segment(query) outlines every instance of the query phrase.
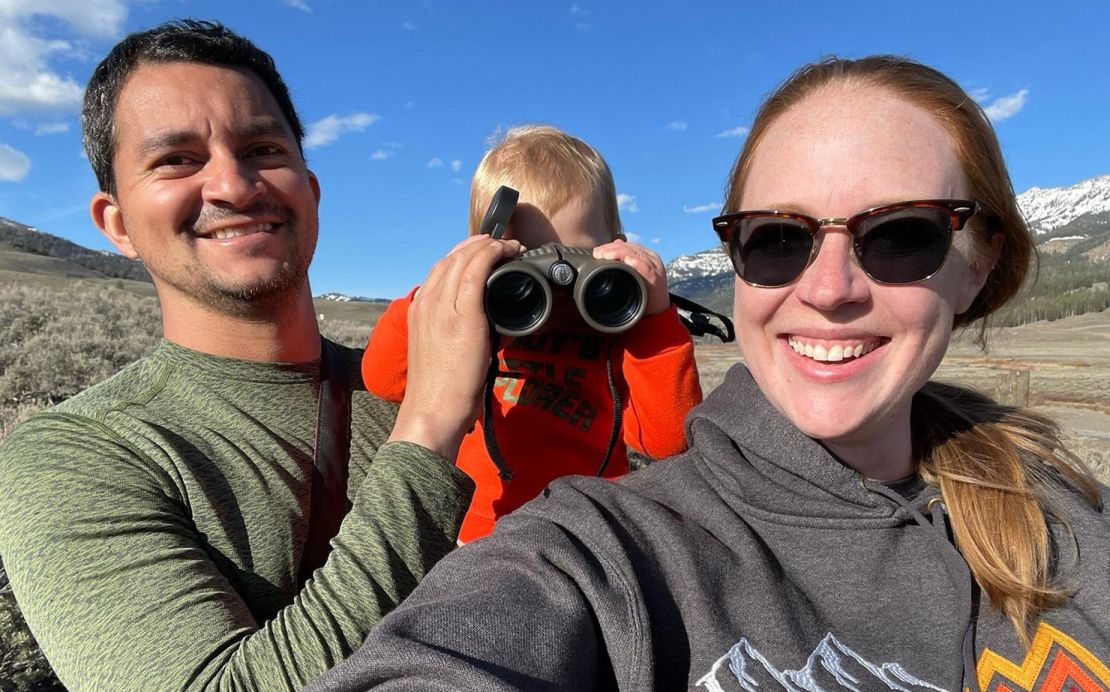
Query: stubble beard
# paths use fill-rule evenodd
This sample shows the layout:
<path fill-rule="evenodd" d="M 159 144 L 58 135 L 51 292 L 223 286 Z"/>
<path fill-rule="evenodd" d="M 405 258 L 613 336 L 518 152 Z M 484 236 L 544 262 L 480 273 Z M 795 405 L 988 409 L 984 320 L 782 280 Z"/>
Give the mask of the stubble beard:
<path fill-rule="evenodd" d="M 277 275 L 255 283 L 234 285 L 220 282 L 209 275 L 198 277 L 196 297 L 220 312 L 231 316 L 263 319 L 294 302 L 307 282 L 308 261 L 304 261 L 298 248 L 294 246 L 291 256 L 282 262 L 281 269 Z"/>
<path fill-rule="evenodd" d="M 202 305 L 228 316 L 257 320 L 267 320 L 297 300 L 307 285 L 307 272 L 315 247 L 310 248 L 306 256 L 297 240 L 301 230 L 299 221 L 288 208 L 267 207 L 265 212 L 282 217 L 280 233 L 289 234 L 288 256 L 283 259 L 279 271 L 274 275 L 260 280 L 235 282 L 217 277 L 206 265 L 194 261 L 179 271 L 159 277 L 163 282 Z M 185 225 L 187 237 L 193 237 L 197 221 Z M 206 223 L 211 223 L 215 218 L 203 218 Z M 221 215 L 217 211 L 213 216 Z"/>

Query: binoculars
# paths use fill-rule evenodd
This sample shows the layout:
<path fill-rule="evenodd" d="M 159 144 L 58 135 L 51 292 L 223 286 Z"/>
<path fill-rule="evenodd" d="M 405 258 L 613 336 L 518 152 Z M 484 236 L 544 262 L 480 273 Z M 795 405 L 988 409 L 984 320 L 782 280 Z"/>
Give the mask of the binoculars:
<path fill-rule="evenodd" d="M 525 336 L 540 330 L 556 310 L 565 311 L 572 300 L 584 322 L 598 332 L 619 333 L 629 329 L 641 319 L 646 309 L 647 289 L 644 280 L 634 269 L 618 261 L 594 259 L 591 250 L 574 248 L 555 243 L 549 243 L 497 265 L 487 280 L 484 301 L 486 315 L 498 333 L 512 337 Z M 501 237 L 515 208 L 520 194 L 512 187 L 502 186 L 495 192 L 478 231 L 495 239 Z"/>
<path fill-rule="evenodd" d="M 526 252 L 495 267 L 486 282 L 485 311 L 494 328 L 501 334 L 512 337 L 525 336 L 540 330 L 557 308 L 567 309 L 571 300 L 586 324 L 598 332 L 620 333 L 634 326 L 644 315 L 647 301 L 647 289 L 643 278 L 631 267 L 621 262 L 595 259 L 591 250 L 568 247 L 560 244 L 550 243 Z"/>

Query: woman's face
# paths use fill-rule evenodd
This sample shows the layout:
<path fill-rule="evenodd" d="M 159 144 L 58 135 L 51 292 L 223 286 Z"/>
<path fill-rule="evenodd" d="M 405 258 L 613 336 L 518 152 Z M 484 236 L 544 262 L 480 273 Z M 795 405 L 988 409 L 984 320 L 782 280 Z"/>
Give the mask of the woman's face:
<path fill-rule="evenodd" d="M 929 279 L 908 285 L 880 285 L 871 280 L 851 258 L 851 238 L 844 226 L 828 226 L 819 231 L 820 253 L 795 283 L 781 288 L 758 288 L 737 280 L 734 311 L 739 342 L 749 368 L 768 399 L 805 434 L 822 441 L 845 462 L 868 477 L 894 479 L 912 472 L 909 415 L 912 395 L 930 378 L 946 351 L 954 315 L 967 309 L 985 280 L 991 262 L 972 268 L 968 231 L 957 231 L 944 267 Z M 836 85 L 811 94 L 774 121 L 756 150 L 741 198 L 741 209 L 786 209 L 819 218 L 849 217 L 868 208 L 905 200 L 967 198 L 968 192 L 947 132 L 931 114 L 885 91 L 870 87 Z M 833 361 L 826 354 L 837 351 L 861 355 Z"/>

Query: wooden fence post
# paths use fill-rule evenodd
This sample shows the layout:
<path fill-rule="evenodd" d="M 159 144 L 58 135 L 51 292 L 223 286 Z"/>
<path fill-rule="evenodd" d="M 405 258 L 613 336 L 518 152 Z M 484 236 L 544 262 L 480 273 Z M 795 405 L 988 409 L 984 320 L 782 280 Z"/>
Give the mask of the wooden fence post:
<path fill-rule="evenodd" d="M 999 368 L 998 373 L 998 379 L 995 398 L 999 403 L 1009 406 L 1027 407 L 1029 403 L 1030 369 L 1006 368 Z"/>

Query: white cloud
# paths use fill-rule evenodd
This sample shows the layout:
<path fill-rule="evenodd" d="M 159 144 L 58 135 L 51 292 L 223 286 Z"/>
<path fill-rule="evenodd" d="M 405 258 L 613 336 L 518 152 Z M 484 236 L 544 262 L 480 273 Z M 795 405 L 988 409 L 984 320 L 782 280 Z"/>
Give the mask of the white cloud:
<path fill-rule="evenodd" d="M 575 30 L 580 31 L 587 31 L 592 28 L 592 24 L 588 22 L 580 22 L 575 24 Z"/>
<path fill-rule="evenodd" d="M 462 164 L 461 160 L 456 160 L 450 161 L 450 167 L 452 171 L 457 172 L 461 170 Z"/>
<path fill-rule="evenodd" d="M 749 131 L 749 128 L 745 126 L 738 126 L 738 127 L 727 129 L 715 135 L 716 138 L 735 137 L 743 137 L 747 135 Z"/>
<path fill-rule="evenodd" d="M 580 14 L 586 12 L 576 3 L 571 5 L 569 10 L 571 14 Z"/>
<path fill-rule="evenodd" d="M 35 128 L 34 135 L 39 136 L 69 132 L 70 127 L 69 123 L 65 122 L 52 122 L 48 123 L 42 123 Z"/>
<path fill-rule="evenodd" d="M 427 164 L 427 168 L 440 168 L 444 166 L 444 163 L 442 159 L 438 157 L 433 157 Z"/>
<path fill-rule="evenodd" d="M 311 13 L 313 9 L 303 0 L 284 0 L 285 4 L 296 9 L 306 12 Z"/>
<path fill-rule="evenodd" d="M 649 244 L 654 245 L 658 245 L 661 241 L 661 237 L 655 237 L 648 239 L 646 239 L 640 234 L 625 230 L 624 235 L 628 241 L 634 243 L 641 245 L 645 245 Z"/>
<path fill-rule="evenodd" d="M 668 123 L 666 127 L 667 130 L 678 131 L 683 131 L 687 130 L 688 124 L 684 121 L 673 121 Z"/>
<path fill-rule="evenodd" d="M 694 214 L 719 211 L 721 208 L 721 204 L 717 203 L 706 204 L 693 206 L 684 205 L 683 210 L 685 213 Z"/>
<path fill-rule="evenodd" d="M 972 99 L 981 104 L 988 100 L 990 95 L 990 90 L 985 87 L 980 87 L 969 90 L 968 92 Z"/>
<path fill-rule="evenodd" d="M 617 195 L 618 209 L 622 211 L 627 211 L 631 213 L 637 213 L 639 209 L 635 196 L 624 193 L 620 193 Z"/>
<path fill-rule="evenodd" d="M 408 31 L 414 31 L 418 28 L 415 24 L 409 21 L 405 21 L 401 24 L 403 28 Z"/>
<path fill-rule="evenodd" d="M 22 180 L 31 168 L 31 160 L 26 154 L 13 148 L 6 144 L 0 143 L 0 181 L 13 182 Z"/>
<path fill-rule="evenodd" d="M 1010 95 L 997 98 L 984 107 L 984 111 L 989 118 L 995 122 L 1007 119 L 1021 111 L 1025 104 L 1029 92 L 1028 89 L 1023 89 Z"/>
<path fill-rule="evenodd" d="M 67 58 L 82 57 L 82 39 L 87 37 L 110 38 L 120 34 L 127 16 L 126 3 L 122 0 L 86 0 L 80 3 L 69 0 L 0 0 L 0 75 L 0 116 L 9 116 L 24 112 L 63 111 L 75 109 L 80 102 L 83 87 L 70 76 L 60 74 L 49 66 L 53 57 Z M 59 24 L 63 25 L 76 34 L 73 41 L 42 38 L 42 26 Z"/>
<path fill-rule="evenodd" d="M 370 159 L 375 160 L 385 160 L 393 157 L 396 155 L 396 151 L 391 149 L 377 149 L 370 155 Z"/>
<path fill-rule="evenodd" d="M 337 114 L 331 114 L 309 125 L 307 133 L 304 139 L 304 146 L 309 149 L 327 145 L 335 141 L 342 135 L 349 132 L 359 132 L 364 130 L 371 124 L 379 120 L 380 116 L 370 113 L 360 112 L 341 116 Z"/>
<path fill-rule="evenodd" d="M 81 35 L 108 38 L 114 37 L 121 32 L 127 16 L 127 0 L 85 0 L 78 2 L 71 0 L 2 0 L 0 4 L 0 24 L 7 25 L 14 23 L 25 25 L 32 17 L 57 19 Z"/>

